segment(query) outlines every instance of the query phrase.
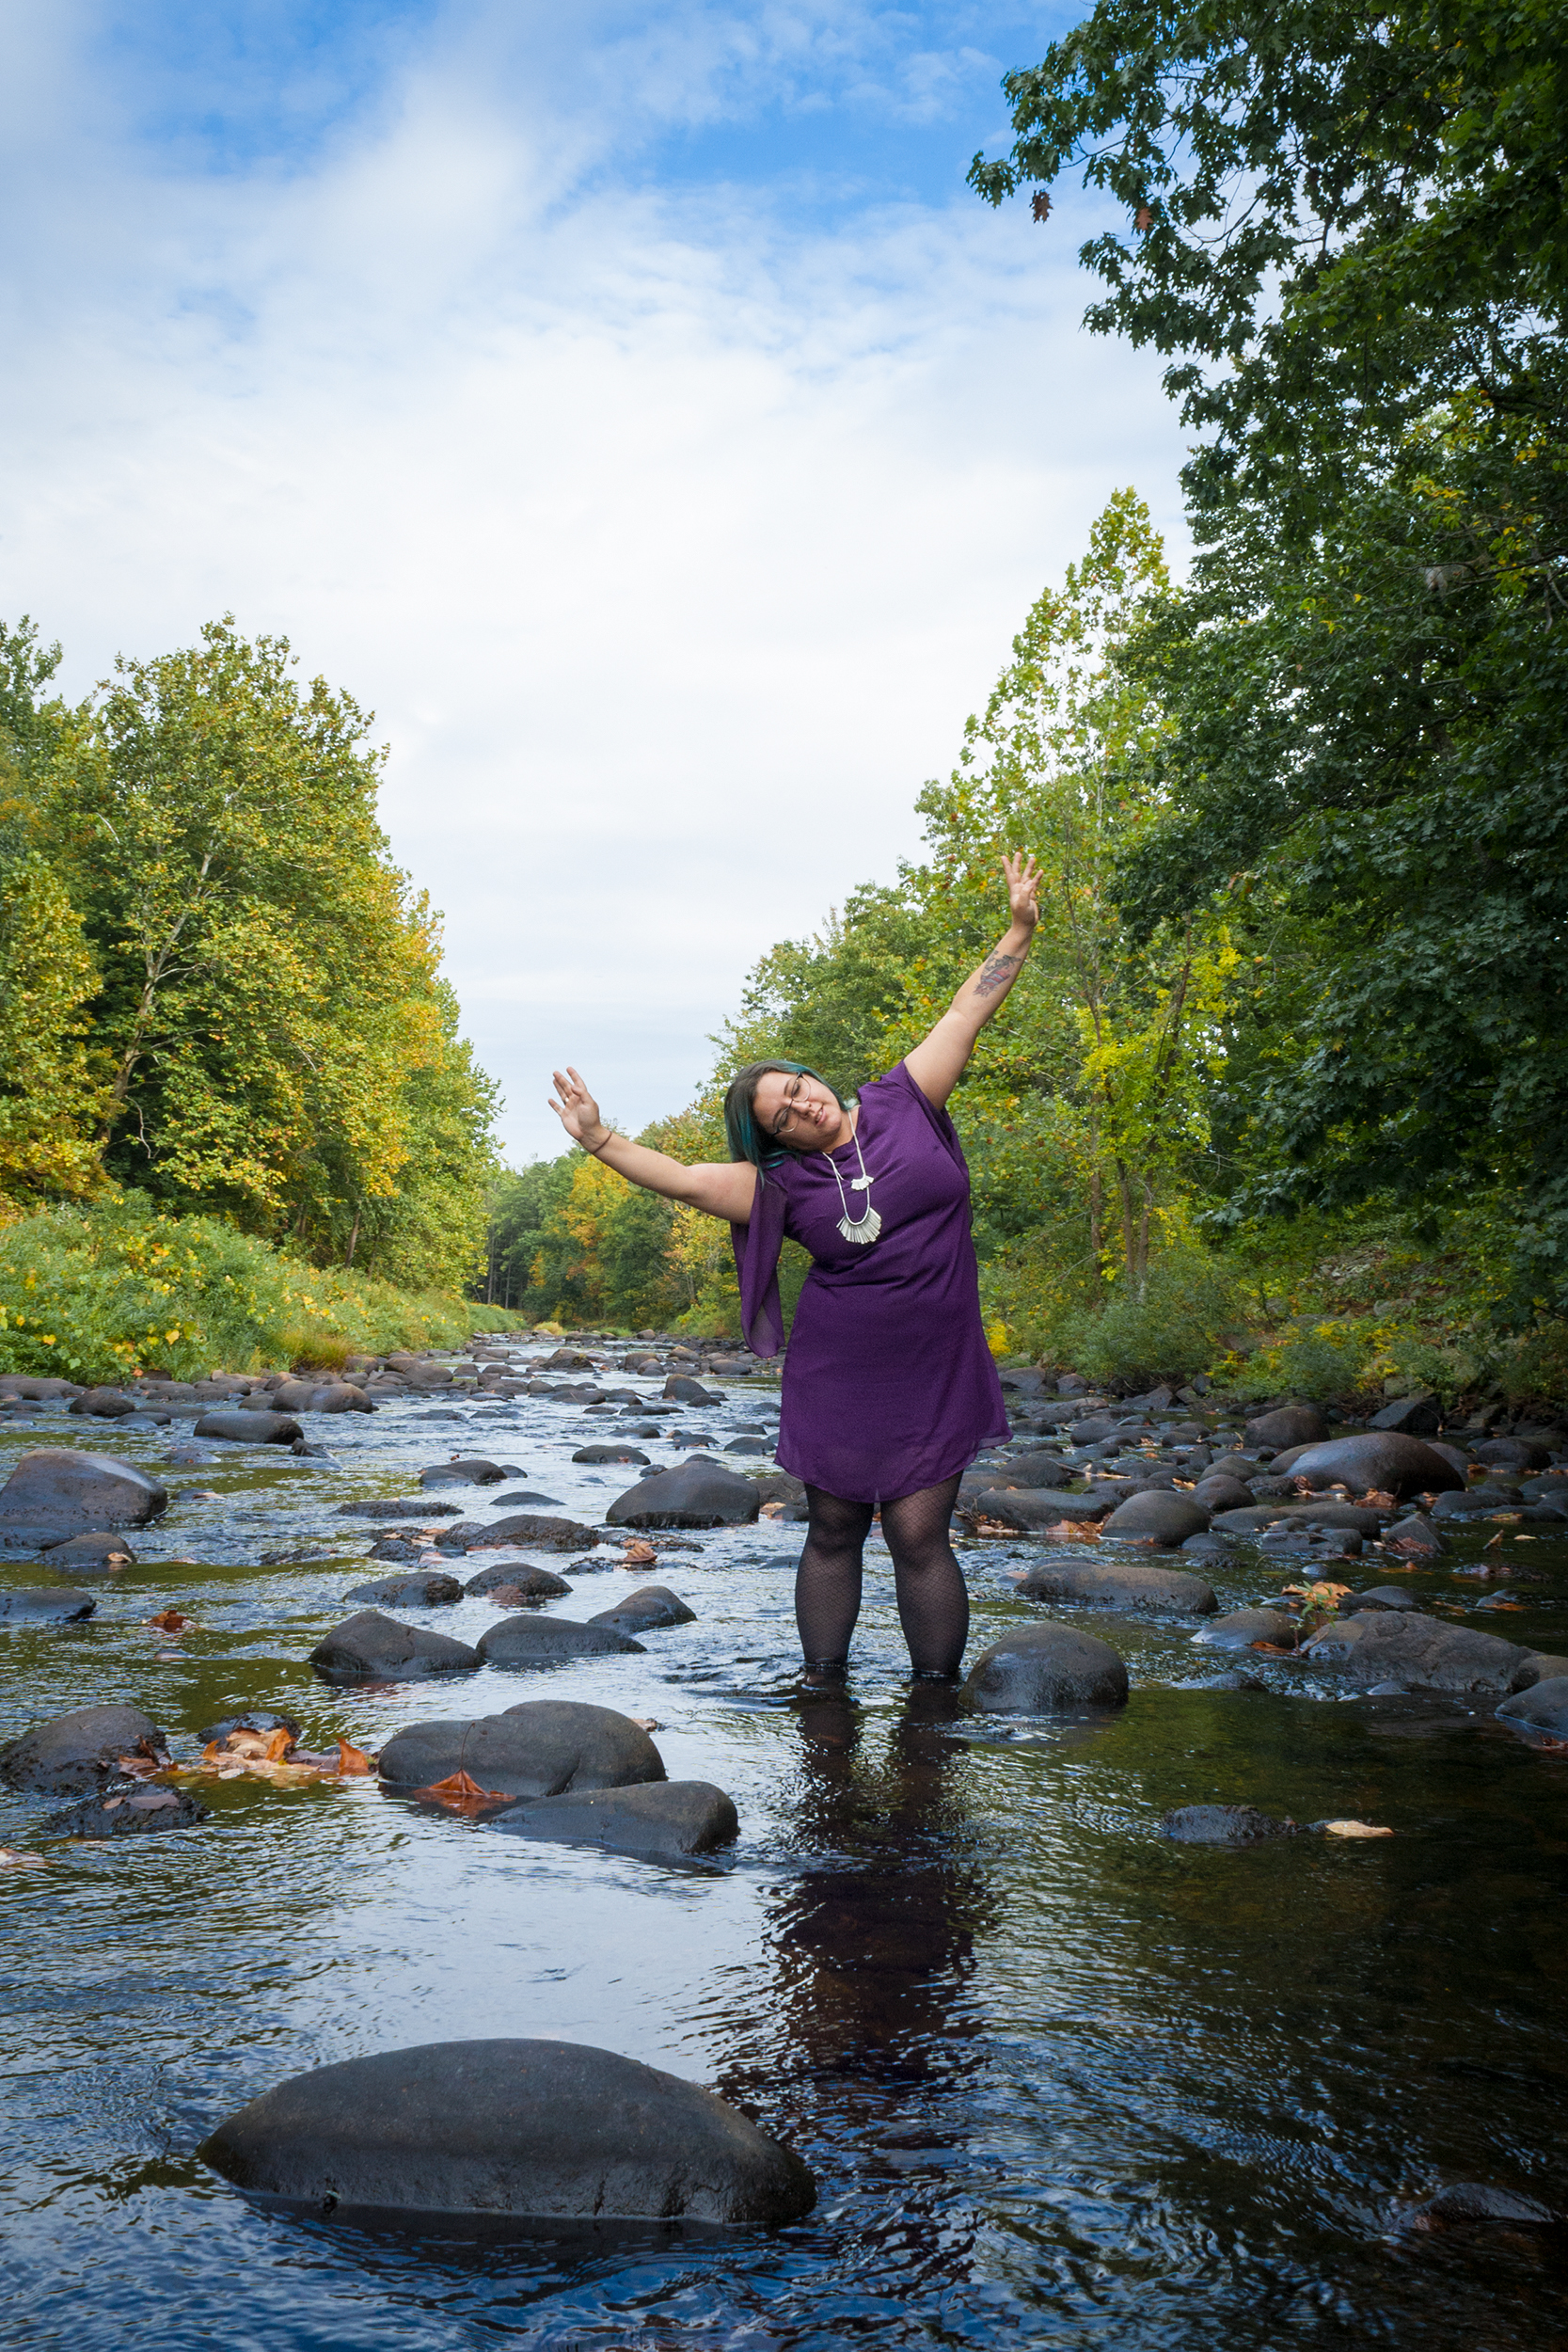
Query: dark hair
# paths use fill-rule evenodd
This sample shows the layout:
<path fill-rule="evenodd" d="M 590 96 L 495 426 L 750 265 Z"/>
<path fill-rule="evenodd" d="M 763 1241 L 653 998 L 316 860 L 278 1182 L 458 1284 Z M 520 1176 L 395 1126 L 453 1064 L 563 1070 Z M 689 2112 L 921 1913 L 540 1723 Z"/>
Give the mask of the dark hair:
<path fill-rule="evenodd" d="M 758 1131 L 754 1115 L 754 1095 L 761 1077 L 771 1073 L 808 1075 L 829 1088 L 841 1108 L 848 1107 L 833 1087 L 808 1066 L 785 1060 L 763 1060 L 745 1065 L 731 1081 L 724 1097 L 724 1121 L 732 1161 L 749 1161 L 760 1169 L 779 1163 L 788 1147 Z"/>

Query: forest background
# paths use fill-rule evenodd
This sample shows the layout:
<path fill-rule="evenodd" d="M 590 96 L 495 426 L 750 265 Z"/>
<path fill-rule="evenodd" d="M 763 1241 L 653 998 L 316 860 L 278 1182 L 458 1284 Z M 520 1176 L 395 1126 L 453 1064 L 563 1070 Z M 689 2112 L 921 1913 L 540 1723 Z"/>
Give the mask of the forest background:
<path fill-rule="evenodd" d="M 1241 1391 L 1568 1394 L 1568 1032 L 1564 982 L 1568 532 L 1563 342 L 1567 62 L 1556 7 L 1428 0 L 1392 9 L 1105 0 L 1037 67 L 1007 77 L 1016 144 L 970 174 L 984 199 L 1023 199 L 1050 234 L 1053 185 L 1069 170 L 1117 201 L 1126 225 L 1082 248 L 1103 291 L 1087 323 L 1167 355 L 1166 387 L 1196 437 L 1183 478 L 1196 559 L 1180 588 L 1133 489 L 1112 497 L 1081 560 L 1033 606 L 950 776 L 920 793 L 927 852 L 761 960 L 720 1038 L 710 1087 L 640 1138 L 687 1158 L 722 1156 L 721 1091 L 736 1065 L 771 1054 L 809 1063 L 847 1092 L 909 1049 L 1001 929 L 1000 850 L 1025 846 L 1045 866 L 1037 951 L 951 1104 L 972 1167 L 984 1298 L 995 1348 L 1130 1382 L 1216 1373 Z M 734 1330 L 736 1308 L 725 1232 L 571 1153 L 504 1179 L 490 1232 L 489 1295 L 571 1322 Z"/>
<path fill-rule="evenodd" d="M 1568 1395 L 1565 512 L 1566 52 L 1548 0 L 1416 0 L 1392 9 L 1104 0 L 1037 66 L 1007 77 L 1015 144 L 970 173 L 982 199 L 1023 201 L 1050 237 L 1054 184 L 1077 171 L 1121 219 L 1080 255 L 1102 289 L 1088 325 L 1159 351 L 1194 442 L 1183 478 L 1196 559 L 1178 585 L 1134 487 L 1112 495 L 1079 561 L 1032 606 L 949 776 L 919 793 L 927 852 L 767 954 L 746 982 L 699 1099 L 643 1133 L 686 1159 L 721 1154 L 720 1091 L 738 1062 L 768 1054 L 809 1062 L 848 1092 L 921 1036 L 1001 928 L 1000 850 L 1026 847 L 1045 867 L 1038 946 L 952 1104 L 972 1165 L 985 1303 L 995 1347 L 1127 1382 L 1215 1372 L 1244 1391 L 1336 1395 L 1377 1386 Z M 579 1154 L 503 1174 L 491 1147 L 492 1089 L 461 1041 L 433 914 L 391 860 L 374 813 L 380 759 L 354 701 L 221 620 L 186 651 L 129 663 L 78 707 L 53 693 L 55 657 L 24 623 L 0 637 L 0 1358 L 84 1378 L 153 1363 L 177 1372 L 447 1335 L 503 1313 L 618 1327 L 735 1328 L 736 1301 L 725 1230 L 631 1189 Z"/>

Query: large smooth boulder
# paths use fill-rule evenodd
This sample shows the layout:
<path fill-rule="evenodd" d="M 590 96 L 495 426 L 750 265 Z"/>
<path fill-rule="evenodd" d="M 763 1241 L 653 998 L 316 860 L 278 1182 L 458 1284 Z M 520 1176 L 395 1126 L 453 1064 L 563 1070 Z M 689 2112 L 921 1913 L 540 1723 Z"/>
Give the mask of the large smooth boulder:
<path fill-rule="evenodd" d="M 1465 1476 L 1454 1465 L 1420 1439 L 1396 1431 L 1370 1431 L 1293 1449 L 1277 1458 L 1270 1468 L 1318 1488 L 1342 1483 L 1354 1493 L 1383 1490 L 1399 1500 L 1422 1492 L 1437 1493 L 1465 1486 Z"/>
<path fill-rule="evenodd" d="M 421 1488 L 437 1488 L 473 1485 L 484 1486 L 502 1483 L 508 1474 L 505 1469 L 483 1457 L 457 1457 L 446 1462 L 430 1466 L 418 1472 Z"/>
<path fill-rule="evenodd" d="M 1162 1824 L 1163 1835 L 1176 1843 L 1238 1848 L 1297 1834 L 1298 1825 L 1291 1820 L 1270 1817 L 1251 1805 L 1205 1804 L 1178 1808 L 1165 1816 Z"/>
<path fill-rule="evenodd" d="M 325 1678 L 337 1684 L 367 1680 L 406 1681 L 476 1669 L 482 1661 L 478 1652 L 467 1645 L 433 1630 L 399 1623 L 372 1610 L 363 1610 L 334 1629 L 310 1651 L 308 1662 Z"/>
<path fill-rule="evenodd" d="M 1500 1720 L 1520 1728 L 1560 1740 L 1568 1739 L 1568 1676 L 1560 1676 L 1539 1680 L 1504 1700 L 1496 1712 Z"/>
<path fill-rule="evenodd" d="M 265 1410 L 238 1409 L 214 1411 L 204 1415 L 195 1422 L 194 1435 L 246 1445 L 292 1444 L 304 1437 L 300 1423 L 289 1414 Z"/>
<path fill-rule="evenodd" d="M 1251 1607 L 1217 1616 L 1191 1638 L 1197 1644 L 1231 1650 L 1246 1649 L 1260 1642 L 1277 1648 L 1295 1649 L 1300 1635 L 1296 1621 L 1284 1611 Z"/>
<path fill-rule="evenodd" d="M 559 1701 L 529 1701 L 494 1716 L 470 1720 L 422 1722 L 400 1730 L 380 1752 L 378 1771 L 385 1787 L 404 1790 L 427 1787 L 462 1770 L 482 1788 L 515 1798 L 554 1797 L 571 1790 L 598 1790 L 664 1781 L 664 1762 L 645 1730 L 620 1712 L 598 1706 Z"/>
<path fill-rule="evenodd" d="M 1051 1560 L 1028 1571 L 1015 1588 L 1020 1595 L 1031 1598 L 1069 1598 L 1102 1607 L 1206 1615 L 1215 1611 L 1218 1603 L 1212 1586 L 1199 1576 L 1132 1562 L 1084 1563 Z"/>
<path fill-rule="evenodd" d="M 56 1587 L 53 1588 L 14 1588 L 0 1591 L 0 1625 L 80 1621 L 92 1615 L 97 1602 L 87 1594 Z"/>
<path fill-rule="evenodd" d="M 641 1644 L 609 1627 L 553 1617 L 510 1617 L 488 1629 L 478 1644 L 479 1656 L 486 1664 L 514 1668 L 548 1667 L 580 1656 L 645 1653 Z"/>
<path fill-rule="evenodd" d="M 1223 1512 L 1252 1507 L 1253 1500 L 1249 1487 L 1232 1474 L 1210 1472 L 1196 1482 L 1192 1490 L 1192 1500 L 1202 1506 L 1211 1517 Z"/>
<path fill-rule="evenodd" d="M 1039 1714 L 1119 1708 L 1128 1700 L 1128 1677 L 1124 1661 L 1110 1645 L 1072 1627 L 1053 1622 L 1021 1624 L 985 1650 L 974 1663 L 964 1686 L 965 1695 L 977 1712 Z"/>
<path fill-rule="evenodd" d="M 1211 1524 L 1211 1512 L 1193 1497 L 1159 1489 L 1145 1489 L 1118 1505 L 1102 1523 L 1102 1534 L 1108 1536 L 1147 1540 L 1164 1547 L 1176 1547 L 1192 1534 L 1206 1532 Z"/>
<path fill-rule="evenodd" d="M 99 1528 L 145 1525 L 167 1508 L 167 1489 L 135 1464 L 103 1455 L 66 1449 L 40 1448 L 21 1454 L 0 1492 L 0 1533 L 8 1522 L 27 1524 L 62 1534 L 85 1527 Z"/>
<path fill-rule="evenodd" d="M 481 1597 L 504 1588 L 531 1602 L 565 1595 L 573 1589 L 567 1580 L 529 1563 L 517 1561 L 503 1561 L 481 1571 L 467 1581 L 462 1589 L 469 1597 Z"/>
<path fill-rule="evenodd" d="M 673 1470 L 655 1471 L 616 1499 L 605 1515 L 609 1524 L 642 1528 L 703 1528 L 751 1523 L 758 1518 L 760 1504 L 758 1483 L 709 1461 L 692 1457 Z"/>
<path fill-rule="evenodd" d="M 1244 1434 L 1251 1444 L 1280 1450 L 1328 1439 L 1330 1432 L 1328 1421 L 1317 1406 L 1307 1404 L 1292 1404 L 1268 1411 L 1247 1422 Z"/>
<path fill-rule="evenodd" d="M 732 1799 L 715 1786 L 698 1781 L 681 1781 L 597 1791 L 581 1790 L 512 1807 L 490 1818 L 487 1826 L 519 1836 L 596 1847 L 646 1859 L 675 1862 L 714 1851 L 736 1837 L 739 1824 Z"/>
<path fill-rule="evenodd" d="M 1520 1682 L 1528 1654 L 1521 1647 L 1494 1636 L 1417 1613 L 1365 1611 L 1330 1624 L 1303 1645 L 1302 1655 L 1312 1663 L 1339 1668 L 1360 1683 L 1398 1682 L 1407 1688 L 1443 1692 L 1508 1693 Z"/>
<path fill-rule="evenodd" d="M 457 1579 L 440 1571 L 417 1571 L 408 1574 L 382 1579 L 351 1589 L 343 1597 L 345 1605 L 414 1608 L 453 1604 L 464 1598 L 465 1587 Z"/>
<path fill-rule="evenodd" d="M 72 1794 L 95 1788 L 117 1774 L 123 1756 L 150 1757 L 166 1753 L 166 1737 L 150 1718 L 134 1706 L 109 1704 L 75 1709 L 41 1724 L 0 1749 L 0 1780 L 15 1788 L 45 1793 Z"/>
<path fill-rule="evenodd" d="M 73 1398 L 68 1409 L 71 1414 L 113 1419 L 124 1418 L 141 1409 L 140 1400 L 123 1391 L 106 1388 L 93 1388 Z"/>
<path fill-rule="evenodd" d="M 724 1402 L 722 1394 L 706 1390 L 701 1382 L 688 1375 L 672 1373 L 667 1379 L 662 1391 L 664 1399 L 684 1403 L 717 1405 Z"/>
<path fill-rule="evenodd" d="M 1117 1504 L 1113 1495 L 1076 1494 L 991 1487 L 965 1499 L 961 1516 L 968 1520 L 986 1520 L 1022 1534 L 1045 1534 L 1063 1522 L 1092 1524 L 1106 1518 Z"/>
<path fill-rule="evenodd" d="M 697 2222 L 754 2228 L 787 2223 L 811 2209 L 816 2192 L 805 2166 L 714 2093 L 635 2060 L 571 2042 L 477 2039 L 388 2052 L 332 2065 L 284 2082 L 221 2123 L 198 2153 L 235 2186 L 272 2203 L 352 2224 L 358 2216 L 593 2224 Z"/>
<path fill-rule="evenodd" d="M 643 1630 L 664 1629 L 695 1621 L 696 1613 L 669 1588 L 653 1583 L 631 1592 L 607 1609 L 595 1613 L 588 1622 L 634 1635 Z"/>
<path fill-rule="evenodd" d="M 377 1407 L 363 1389 L 355 1384 L 339 1380 L 313 1380 L 299 1378 L 287 1381 L 269 1393 L 274 1409 L 289 1413 L 310 1411 L 333 1414 L 347 1412 L 373 1412 Z"/>

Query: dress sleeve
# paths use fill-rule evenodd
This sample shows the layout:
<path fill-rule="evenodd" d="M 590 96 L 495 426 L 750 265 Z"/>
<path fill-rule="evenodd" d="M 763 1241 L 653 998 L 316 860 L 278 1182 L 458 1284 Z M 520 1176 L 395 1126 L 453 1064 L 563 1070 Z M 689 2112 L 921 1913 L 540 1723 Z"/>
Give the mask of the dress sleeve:
<path fill-rule="evenodd" d="M 763 1358 L 776 1356 L 784 1343 L 784 1327 L 778 1278 L 779 1260 L 784 1236 L 786 1198 L 783 1188 L 759 1171 L 752 1216 L 747 1226 L 732 1224 L 730 1230 L 740 1289 L 742 1333 L 752 1353 Z"/>
<path fill-rule="evenodd" d="M 881 1078 L 872 1083 L 917 1104 L 945 1148 L 959 1167 L 967 1172 L 967 1165 L 954 1122 L 945 1107 L 940 1108 L 930 1102 L 909 1073 L 906 1062 L 902 1061 Z"/>

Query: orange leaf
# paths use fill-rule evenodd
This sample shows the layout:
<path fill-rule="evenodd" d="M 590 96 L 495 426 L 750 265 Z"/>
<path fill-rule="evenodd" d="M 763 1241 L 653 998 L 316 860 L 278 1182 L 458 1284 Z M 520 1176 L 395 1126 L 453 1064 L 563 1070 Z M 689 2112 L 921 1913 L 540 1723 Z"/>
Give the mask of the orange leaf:
<path fill-rule="evenodd" d="M 278 1727 L 266 1742 L 264 1753 L 265 1760 L 273 1762 L 279 1761 L 288 1756 L 294 1744 L 293 1735 L 285 1727 Z"/>
<path fill-rule="evenodd" d="M 154 1628 L 169 1634 L 179 1634 L 194 1626 L 195 1620 L 182 1614 L 172 1606 L 150 1618 L 147 1622 L 150 1628 Z"/>
<path fill-rule="evenodd" d="M 514 1800 L 504 1792 L 483 1789 L 463 1769 L 436 1783 L 411 1791 L 415 1800 L 434 1803 L 451 1810 L 461 1812 L 475 1812 L 498 1804 L 510 1804 Z"/>
<path fill-rule="evenodd" d="M 338 1770 L 344 1777 L 372 1773 L 376 1768 L 374 1758 L 340 1737 L 338 1743 Z"/>
<path fill-rule="evenodd" d="M 1052 1541 L 1096 1543 L 1101 1539 L 1101 1529 L 1097 1523 L 1064 1520 L 1051 1527 L 1046 1533 Z"/>

